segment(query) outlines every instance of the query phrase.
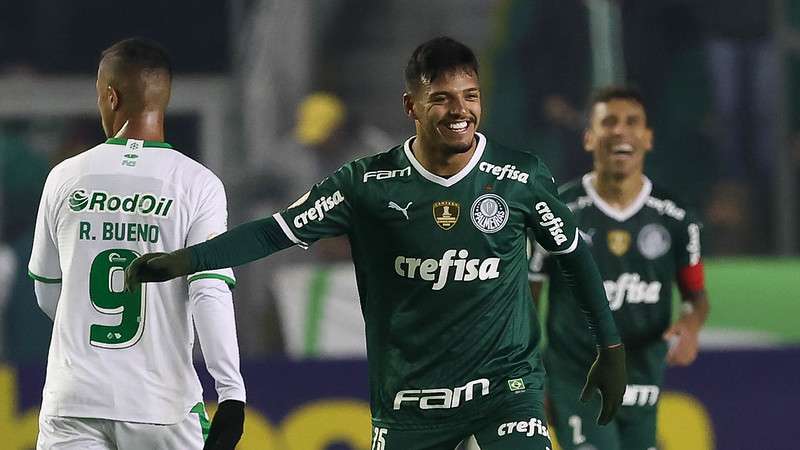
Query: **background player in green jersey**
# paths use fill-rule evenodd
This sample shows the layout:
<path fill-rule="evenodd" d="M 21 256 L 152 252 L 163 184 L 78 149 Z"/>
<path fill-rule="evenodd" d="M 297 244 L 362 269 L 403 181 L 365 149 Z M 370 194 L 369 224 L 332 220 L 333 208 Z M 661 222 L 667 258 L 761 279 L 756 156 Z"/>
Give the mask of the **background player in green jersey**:
<path fill-rule="evenodd" d="M 590 364 L 595 345 L 585 330 L 574 326 L 574 320 L 581 315 L 580 305 L 564 287 L 565 281 L 539 245 L 533 253 L 529 273 L 534 298 L 538 299 L 543 281 L 549 277 L 548 348 L 545 352 L 551 419 L 563 449 L 646 450 L 656 448 L 656 408 L 666 364 L 688 365 L 697 357 L 698 335 L 709 311 L 704 285 L 700 243 L 700 223 L 682 204 L 656 188 L 643 173 L 645 155 L 652 147 L 653 133 L 648 126 L 643 99 L 635 90 L 622 87 L 611 87 L 597 91 L 590 103 L 590 115 L 583 146 L 593 155 L 594 170 L 579 180 L 560 188 L 561 197 L 574 212 L 582 235 L 599 266 L 611 309 L 626 348 L 628 383 L 621 411 L 608 427 L 598 427 L 591 419 L 595 405 L 576 402 L 575 397 L 581 386 L 581 375 Z M 676 281 L 684 299 L 680 317 L 671 324 L 672 289 Z"/>
<path fill-rule="evenodd" d="M 575 327 L 590 328 L 600 352 L 585 384 L 587 396 L 599 388 L 602 395 L 601 423 L 610 420 L 621 401 L 624 388 L 624 353 L 603 291 L 601 279 L 586 245 L 581 242 L 572 214 L 558 198 L 550 171 L 536 156 L 498 146 L 477 131 L 482 111 L 477 61 L 471 49 L 449 38 L 436 38 L 416 48 L 405 70 L 404 111 L 415 126 L 417 135 L 390 150 L 349 163 L 314 186 L 294 204 L 268 218 L 244 224 L 204 244 L 168 254 L 151 254 L 140 257 L 126 272 L 130 289 L 145 281 L 162 281 L 205 267 L 239 265 L 294 245 L 305 247 L 322 238 L 347 234 L 351 245 L 361 306 L 365 318 L 374 450 L 452 449 L 472 434 L 484 450 L 544 450 L 551 446 L 543 412 L 544 373 L 538 350 L 539 330 L 527 280 L 526 230 L 530 230 L 544 247 L 557 256 L 588 316 L 578 318 Z"/>

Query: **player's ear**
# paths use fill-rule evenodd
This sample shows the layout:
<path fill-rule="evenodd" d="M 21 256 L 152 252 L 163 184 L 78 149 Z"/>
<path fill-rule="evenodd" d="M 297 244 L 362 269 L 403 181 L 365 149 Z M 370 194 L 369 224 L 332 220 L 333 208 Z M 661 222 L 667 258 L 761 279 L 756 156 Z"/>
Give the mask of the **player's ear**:
<path fill-rule="evenodd" d="M 652 148 L 654 136 L 654 133 L 652 129 L 648 127 L 643 137 L 643 147 L 646 152 L 650 151 Z"/>
<path fill-rule="evenodd" d="M 594 134 L 591 129 L 587 128 L 584 132 L 583 137 L 583 146 L 585 150 L 590 153 L 593 152 L 594 147 L 595 149 L 596 138 Z"/>
<path fill-rule="evenodd" d="M 407 117 L 412 120 L 416 120 L 417 118 L 414 109 L 414 102 L 412 94 L 408 92 L 404 92 L 403 97 L 403 103 L 404 111 Z"/>
<path fill-rule="evenodd" d="M 109 84 L 106 89 L 106 94 L 112 111 L 117 111 L 120 106 L 120 100 L 119 95 L 116 89 L 115 89 Z"/>

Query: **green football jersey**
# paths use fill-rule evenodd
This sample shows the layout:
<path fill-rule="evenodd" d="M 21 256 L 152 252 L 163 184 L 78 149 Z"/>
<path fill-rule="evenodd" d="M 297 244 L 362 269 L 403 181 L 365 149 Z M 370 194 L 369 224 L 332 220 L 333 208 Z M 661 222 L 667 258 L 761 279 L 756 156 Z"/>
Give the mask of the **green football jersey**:
<path fill-rule="evenodd" d="M 652 354 L 642 369 L 630 367 L 631 377 L 638 371 L 648 373 L 647 378 L 659 379 L 666 347 L 661 338 L 671 322 L 673 284 L 681 271 L 691 271 L 701 264 L 701 225 L 693 215 L 672 197 L 653 187 L 652 182 L 645 177 L 642 191 L 629 207 L 621 211 L 610 206 L 598 195 L 592 184 L 594 174 L 587 174 L 581 180 L 562 186 L 560 195 L 574 213 L 583 240 L 588 243 L 603 278 L 608 301 L 630 361 L 641 348 Z M 530 281 L 542 281 L 549 278 L 549 308 L 547 318 L 548 350 L 548 368 L 556 364 L 560 372 L 567 371 L 576 377 L 585 373 L 595 356 L 595 344 L 591 336 L 573 322 L 582 316 L 579 304 L 572 296 L 564 278 L 548 260 L 546 249 L 536 247 L 531 258 L 529 277 Z"/>
<path fill-rule="evenodd" d="M 553 179 L 547 167 L 534 155 L 501 147 L 477 133 L 477 148 L 468 164 L 458 173 L 445 179 L 426 170 L 416 159 L 411 149 L 413 138 L 387 152 L 353 161 L 319 183 L 287 209 L 273 216 L 289 239 L 303 248 L 319 239 L 344 234 L 350 239 L 359 295 L 366 327 L 371 403 L 374 425 L 397 429 L 438 426 L 469 421 L 486 413 L 495 398 L 528 389 L 542 389 L 544 372 L 537 349 L 540 333 L 527 281 L 526 235 L 530 229 L 542 246 L 552 253 L 569 253 L 577 248 L 579 237 L 571 212 L 559 199 Z M 576 326 L 586 327 L 586 318 L 580 317 Z"/>

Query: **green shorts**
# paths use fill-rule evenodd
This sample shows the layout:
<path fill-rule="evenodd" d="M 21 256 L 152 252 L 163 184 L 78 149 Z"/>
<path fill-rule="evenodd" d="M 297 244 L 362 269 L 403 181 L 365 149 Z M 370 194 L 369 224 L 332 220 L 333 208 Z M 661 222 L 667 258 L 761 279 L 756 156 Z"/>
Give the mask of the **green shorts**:
<path fill-rule="evenodd" d="M 483 417 L 466 423 L 447 427 L 437 427 L 433 425 L 430 429 L 414 430 L 393 429 L 389 427 L 373 426 L 371 450 L 452 450 L 473 435 L 482 450 L 546 450 L 552 448 L 544 412 L 542 391 L 530 391 L 506 396 Z"/>
<path fill-rule="evenodd" d="M 624 405 L 618 412 L 616 416 L 608 425 L 600 426 L 596 421 L 601 408 L 600 395 L 596 394 L 591 401 L 584 403 L 578 401 L 583 384 L 564 382 L 554 379 L 548 382 L 549 413 L 551 422 L 556 431 L 558 443 L 563 450 L 656 450 L 656 406 Z"/>
<path fill-rule="evenodd" d="M 579 402 L 579 398 L 585 380 L 575 376 L 575 372 L 570 370 L 561 370 L 558 363 L 548 365 L 547 395 L 549 419 L 555 430 L 558 442 L 563 450 L 656 450 L 656 433 L 657 405 L 663 378 L 665 349 L 659 344 L 642 351 L 628 351 L 626 359 L 628 382 L 622 406 L 613 420 L 607 426 L 599 426 L 596 421 L 601 409 L 601 400 L 598 392 L 588 403 Z"/>

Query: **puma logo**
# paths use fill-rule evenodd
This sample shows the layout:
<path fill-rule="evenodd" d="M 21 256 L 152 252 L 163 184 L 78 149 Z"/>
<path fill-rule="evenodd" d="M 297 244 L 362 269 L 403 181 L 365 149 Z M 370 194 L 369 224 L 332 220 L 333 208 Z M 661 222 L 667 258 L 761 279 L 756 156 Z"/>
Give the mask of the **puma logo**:
<path fill-rule="evenodd" d="M 408 221 L 409 217 L 407 212 L 408 208 L 412 205 L 413 202 L 408 202 L 408 203 L 405 208 L 401 207 L 396 203 L 392 201 L 391 200 L 388 204 L 389 209 L 393 209 L 401 212 Z"/>

